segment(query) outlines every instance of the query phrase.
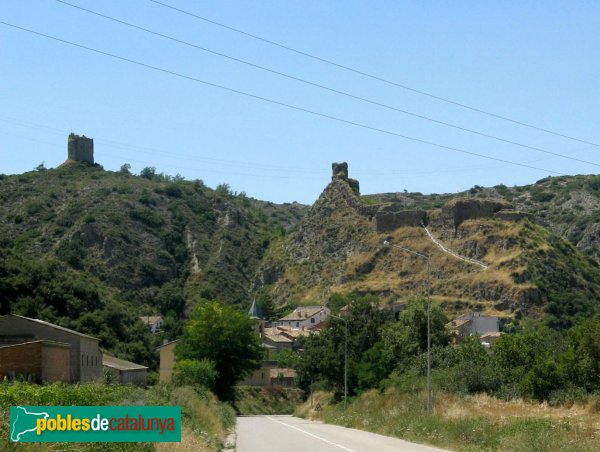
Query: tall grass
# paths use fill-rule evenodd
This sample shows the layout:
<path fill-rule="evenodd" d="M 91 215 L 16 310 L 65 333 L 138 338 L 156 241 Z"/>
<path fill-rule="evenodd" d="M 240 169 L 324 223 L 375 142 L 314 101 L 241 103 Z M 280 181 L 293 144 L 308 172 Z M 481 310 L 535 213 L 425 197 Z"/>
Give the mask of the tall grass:
<path fill-rule="evenodd" d="M 61 444 L 49 443 L 15 444 L 9 443 L 9 410 L 11 405 L 42 406 L 60 406 L 79 405 L 83 406 L 114 405 L 129 405 L 143 402 L 145 390 L 121 386 L 109 386 L 98 384 L 91 384 L 73 385 L 58 383 L 42 386 L 19 382 L 8 383 L 2 382 L 0 386 L 0 450 L 5 451 L 19 450 L 30 451 L 87 451 L 91 452 L 108 450 L 131 451 L 151 451 L 155 448 L 149 443 L 81 443 Z"/>
<path fill-rule="evenodd" d="M 401 392 L 392 388 L 383 393 L 373 390 L 353 399 L 345 412 L 342 404 L 333 405 L 327 404 L 325 395 L 316 396 L 325 402 L 321 413 L 305 407 L 297 413 L 319 418 L 327 422 L 398 437 L 408 440 L 456 450 L 477 451 L 598 451 L 600 446 L 600 419 L 591 403 L 587 406 L 574 406 L 569 409 L 555 408 L 518 401 L 504 402 L 488 396 L 470 396 L 462 398 L 448 394 L 436 394 L 434 401 L 434 414 L 428 417 L 425 411 L 426 402 L 424 393 L 413 394 Z"/>
<path fill-rule="evenodd" d="M 25 383 L 16 382 L 12 383 L 0 383 L 0 450 L 48 451 L 52 450 L 93 452 L 106 450 L 131 451 L 151 451 L 156 449 L 161 451 L 180 450 L 209 451 L 222 449 L 229 430 L 235 423 L 235 412 L 231 406 L 218 401 L 214 395 L 208 391 L 200 388 L 182 387 L 176 388 L 164 385 L 158 385 L 147 390 L 126 386 L 94 384 L 70 385 L 58 383 L 47 385 L 33 385 Z M 51 443 L 17 444 L 9 444 L 9 409 L 11 405 L 42 406 L 61 406 L 78 405 L 82 406 L 113 405 L 177 405 L 182 407 L 182 443 L 175 444 L 125 443 L 87 443 L 55 444 Z"/>

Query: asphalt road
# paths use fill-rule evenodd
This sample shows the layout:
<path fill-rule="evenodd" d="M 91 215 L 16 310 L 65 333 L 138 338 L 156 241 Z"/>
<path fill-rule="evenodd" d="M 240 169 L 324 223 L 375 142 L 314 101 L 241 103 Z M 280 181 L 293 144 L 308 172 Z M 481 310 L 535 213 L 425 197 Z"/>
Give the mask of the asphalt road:
<path fill-rule="evenodd" d="M 282 416 L 267 415 L 263 416 L 240 416 L 237 420 L 236 452 L 353 452 L 405 452 L 429 452 L 442 450 L 431 447 L 412 443 L 398 439 L 358 430 L 306 420 L 291 416 Z"/>

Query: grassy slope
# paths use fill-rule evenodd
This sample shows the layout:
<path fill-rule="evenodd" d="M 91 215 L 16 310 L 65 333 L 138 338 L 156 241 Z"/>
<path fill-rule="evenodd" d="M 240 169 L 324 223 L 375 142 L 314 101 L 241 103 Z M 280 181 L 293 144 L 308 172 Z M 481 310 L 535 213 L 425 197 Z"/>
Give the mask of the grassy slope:
<path fill-rule="evenodd" d="M 423 195 L 419 193 L 388 193 L 364 196 L 370 202 L 391 202 L 401 209 L 421 208 L 426 209 L 440 208 L 447 201 L 457 196 L 502 198 L 513 204 L 515 208 L 533 214 L 541 224 L 559 236 L 566 239 L 600 262 L 600 241 L 595 237 L 600 226 L 600 218 L 598 211 L 600 204 L 600 175 L 580 175 L 543 178 L 532 185 L 508 187 L 500 184 L 492 188 L 474 187 L 468 191 L 456 194 L 441 194 Z"/>
<path fill-rule="evenodd" d="M 597 401 L 584 406 L 573 406 L 569 408 L 556 408 L 519 401 L 503 402 L 484 395 L 470 396 L 462 398 L 442 393 L 434 394 L 434 414 L 429 418 L 424 411 L 425 403 L 424 394 L 407 394 L 391 389 L 384 393 L 372 390 L 352 400 L 345 412 L 342 403 L 330 404 L 331 396 L 326 393 L 315 393 L 312 409 L 309 401 L 297 411 L 298 416 L 319 418 L 327 422 L 402 438 L 410 441 L 429 444 L 449 449 L 471 451 L 496 450 L 527 451 L 597 451 L 600 420 L 598 413 L 600 406 Z M 318 401 L 324 409 L 320 412 L 313 410 Z"/>
<path fill-rule="evenodd" d="M 320 271 L 318 280 L 310 285 L 311 271 L 296 265 L 287 265 L 291 257 L 284 254 L 280 256 L 287 271 L 272 291 L 276 294 L 292 294 L 307 301 L 323 299 L 331 292 L 376 293 L 386 299 L 407 298 L 423 291 L 425 267 L 419 259 L 392 248 L 382 247 L 382 240 L 387 239 L 400 246 L 431 255 L 431 287 L 433 301 L 441 304 L 450 315 L 477 308 L 488 314 L 504 316 L 509 322 L 525 315 L 537 317 L 550 313 L 558 327 L 569 327 L 573 321 L 586 316 L 600 307 L 600 270 L 597 264 L 568 242 L 559 238 L 540 226 L 527 221 L 505 222 L 488 219 L 465 221 L 459 228 L 455 238 L 443 238 L 445 245 L 463 255 L 480 259 L 490 265 L 486 270 L 458 260 L 440 251 L 427 237 L 421 228 L 400 228 L 389 234 L 372 233 L 364 240 L 361 250 L 354 252 L 351 257 L 338 263 L 338 274 Z M 321 250 L 326 257 L 327 239 L 322 237 L 323 246 Z M 440 238 L 443 231 L 432 228 L 433 234 Z M 284 295 L 281 301 L 288 301 Z"/>

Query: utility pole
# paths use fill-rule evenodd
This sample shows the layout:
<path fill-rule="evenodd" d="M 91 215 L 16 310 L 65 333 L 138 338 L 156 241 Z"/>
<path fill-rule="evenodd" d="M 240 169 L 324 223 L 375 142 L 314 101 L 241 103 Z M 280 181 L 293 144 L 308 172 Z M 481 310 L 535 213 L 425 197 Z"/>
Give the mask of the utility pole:
<path fill-rule="evenodd" d="M 426 289 L 427 311 L 427 414 L 432 415 L 432 399 L 431 376 L 431 306 L 430 291 L 431 293 L 430 284 L 430 260 L 428 255 L 420 253 L 408 248 L 403 247 L 393 244 L 386 239 L 383 243 L 384 246 L 390 246 L 419 257 L 425 260 L 426 264 L 426 278 L 425 283 Z"/>
<path fill-rule="evenodd" d="M 345 333 L 344 356 L 344 411 L 347 407 L 347 392 L 348 394 L 347 385 L 347 373 L 348 351 L 348 324 L 347 320 L 339 316 L 330 313 L 330 316 L 338 319 L 344 322 L 345 326 Z"/>

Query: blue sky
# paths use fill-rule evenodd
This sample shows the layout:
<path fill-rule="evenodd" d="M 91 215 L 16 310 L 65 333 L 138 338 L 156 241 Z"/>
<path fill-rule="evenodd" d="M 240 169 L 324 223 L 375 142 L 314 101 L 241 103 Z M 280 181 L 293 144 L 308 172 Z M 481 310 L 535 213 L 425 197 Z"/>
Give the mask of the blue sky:
<path fill-rule="evenodd" d="M 114 170 L 129 162 L 134 173 L 149 165 L 161 172 L 201 180 L 213 187 L 222 182 L 253 197 L 278 202 L 313 203 L 329 180 L 332 161 L 347 161 L 364 194 L 407 190 L 428 193 L 452 192 L 480 185 L 531 183 L 553 172 L 564 174 L 600 173 L 598 166 L 546 154 L 435 124 L 270 74 L 97 17 L 52 0 L 4 0 L 0 20 L 199 79 L 392 132 L 511 161 L 524 162 L 548 171 L 529 169 L 459 153 L 303 113 L 116 60 L 0 25 L 0 172 L 9 174 L 29 171 L 42 162 L 53 168 L 65 160 L 67 135 L 70 131 L 95 138 L 95 159 L 107 169 Z M 407 86 L 594 143 L 600 143 L 600 6 L 599 2 L 385 1 L 205 1 L 161 0 L 166 3 L 225 24 Z M 361 97 L 516 142 L 600 164 L 600 148 L 505 122 L 344 71 L 170 10 L 146 0 L 111 1 L 68 0 L 74 4 L 241 59 Z"/>

